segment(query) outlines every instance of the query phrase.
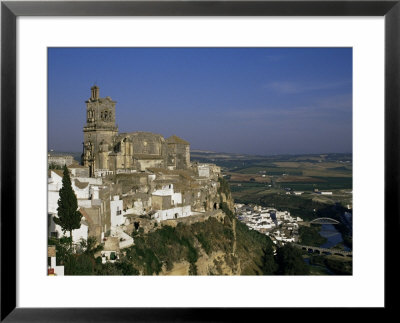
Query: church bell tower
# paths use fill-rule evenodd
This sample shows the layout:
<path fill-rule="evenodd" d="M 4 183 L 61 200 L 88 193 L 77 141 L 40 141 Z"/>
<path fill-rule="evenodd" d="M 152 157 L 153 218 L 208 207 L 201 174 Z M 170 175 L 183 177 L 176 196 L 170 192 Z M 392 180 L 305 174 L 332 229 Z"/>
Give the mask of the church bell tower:
<path fill-rule="evenodd" d="M 84 136 L 82 160 L 82 164 L 87 167 L 89 167 L 89 173 L 91 177 L 95 176 L 95 171 L 99 169 L 109 169 L 108 160 L 108 155 L 112 149 L 113 139 L 118 133 L 118 128 L 115 122 L 115 109 L 116 101 L 113 101 L 110 97 L 100 98 L 99 93 L 100 93 L 98 85 L 91 86 L 91 96 L 86 102 L 86 124 L 83 128 Z"/>

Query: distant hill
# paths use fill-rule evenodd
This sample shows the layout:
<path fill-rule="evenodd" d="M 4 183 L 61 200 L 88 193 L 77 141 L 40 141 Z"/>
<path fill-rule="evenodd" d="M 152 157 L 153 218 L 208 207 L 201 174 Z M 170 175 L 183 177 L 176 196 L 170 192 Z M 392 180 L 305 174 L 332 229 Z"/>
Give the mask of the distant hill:
<path fill-rule="evenodd" d="M 329 160 L 337 160 L 352 159 L 352 153 L 335 153 L 313 154 L 300 154 L 264 155 L 257 155 L 234 153 L 221 152 L 217 152 L 197 150 L 191 150 L 191 157 L 216 158 L 231 158 L 254 159 L 268 159 L 272 161 L 279 160 L 295 161 L 307 159 L 316 159 L 314 158 Z"/>
<path fill-rule="evenodd" d="M 191 153 L 214 153 L 216 152 L 203 150 L 192 149 L 191 148 Z"/>
<path fill-rule="evenodd" d="M 233 153 L 215 152 L 208 152 L 196 150 L 192 150 L 191 153 L 191 160 L 205 163 L 208 162 L 214 163 L 218 162 L 237 161 L 251 161 L 255 162 L 259 161 L 268 162 L 280 162 L 284 161 L 291 162 L 299 161 L 318 162 L 320 159 L 326 162 L 333 161 L 335 162 L 340 161 L 346 162 L 347 161 L 352 161 L 352 153 L 337 153 L 315 154 L 307 154 L 285 155 L 253 155 Z"/>

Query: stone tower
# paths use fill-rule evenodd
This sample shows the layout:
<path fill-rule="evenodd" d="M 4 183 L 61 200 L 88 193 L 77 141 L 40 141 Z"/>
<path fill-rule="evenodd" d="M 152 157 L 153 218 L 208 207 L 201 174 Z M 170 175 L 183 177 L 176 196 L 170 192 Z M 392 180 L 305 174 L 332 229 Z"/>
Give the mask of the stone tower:
<path fill-rule="evenodd" d="M 91 96 L 86 102 L 86 124 L 83 129 L 84 134 L 84 138 L 82 160 L 82 165 L 89 167 L 89 172 L 90 176 L 94 176 L 95 169 L 109 169 L 108 160 L 108 154 L 112 151 L 114 138 L 118 133 L 118 128 L 115 122 L 115 107 L 116 101 L 113 101 L 110 97 L 102 98 L 99 97 L 99 87 L 95 85 L 91 89 Z"/>

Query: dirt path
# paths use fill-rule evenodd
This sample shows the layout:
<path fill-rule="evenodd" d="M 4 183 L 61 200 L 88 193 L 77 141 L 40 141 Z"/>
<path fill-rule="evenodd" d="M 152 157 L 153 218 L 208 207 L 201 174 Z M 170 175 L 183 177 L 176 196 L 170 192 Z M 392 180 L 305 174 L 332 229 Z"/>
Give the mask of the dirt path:
<path fill-rule="evenodd" d="M 236 229 L 236 223 L 237 219 L 235 217 L 233 220 L 232 226 L 234 238 L 232 254 L 237 260 L 237 263 L 236 268 L 233 269 L 233 271 L 236 275 L 240 275 L 241 273 L 241 268 L 240 259 L 237 255 L 236 250 L 237 246 Z"/>
<path fill-rule="evenodd" d="M 235 257 L 236 255 L 236 219 L 233 219 L 232 229 L 233 231 L 234 239 L 233 246 L 233 250 L 232 252 Z"/>

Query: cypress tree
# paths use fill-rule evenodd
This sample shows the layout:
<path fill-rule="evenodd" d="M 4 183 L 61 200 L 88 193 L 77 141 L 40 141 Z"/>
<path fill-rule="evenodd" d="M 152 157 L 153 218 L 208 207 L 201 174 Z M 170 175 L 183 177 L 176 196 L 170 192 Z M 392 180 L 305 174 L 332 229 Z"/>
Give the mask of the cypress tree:
<path fill-rule="evenodd" d="M 72 230 L 80 228 L 80 223 L 82 215 L 78 210 L 78 205 L 76 196 L 72 188 L 71 181 L 68 169 L 65 164 L 63 172 L 62 187 L 59 192 L 58 209 L 57 207 L 58 214 L 58 218 L 54 218 L 55 223 L 61 226 L 64 234 L 68 231 L 70 233 L 71 243 L 72 247 Z"/>

